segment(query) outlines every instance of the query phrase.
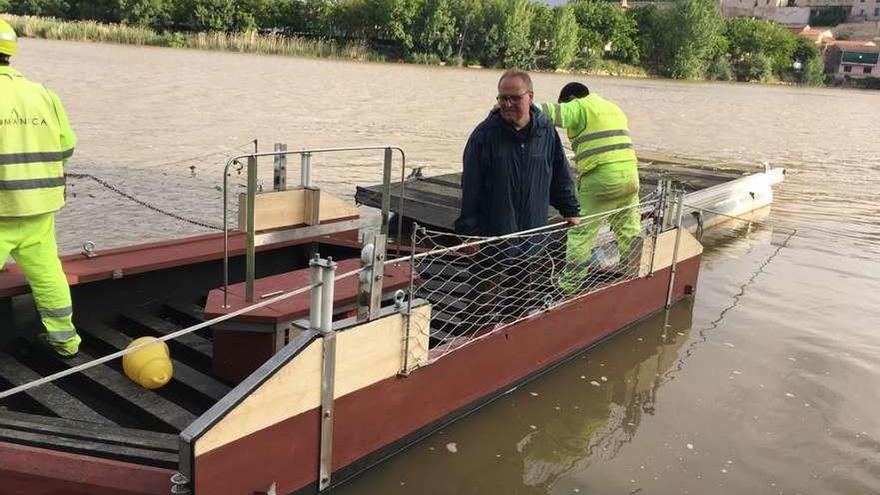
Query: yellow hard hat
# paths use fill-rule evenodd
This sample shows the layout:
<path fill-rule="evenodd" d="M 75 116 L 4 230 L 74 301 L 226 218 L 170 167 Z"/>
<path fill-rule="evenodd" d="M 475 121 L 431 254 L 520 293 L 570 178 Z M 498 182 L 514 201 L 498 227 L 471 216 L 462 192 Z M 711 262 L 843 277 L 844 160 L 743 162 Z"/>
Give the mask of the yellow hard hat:
<path fill-rule="evenodd" d="M 16 55 L 18 47 L 16 33 L 10 24 L 5 19 L 0 19 L 0 54 L 5 54 L 11 56 Z"/>

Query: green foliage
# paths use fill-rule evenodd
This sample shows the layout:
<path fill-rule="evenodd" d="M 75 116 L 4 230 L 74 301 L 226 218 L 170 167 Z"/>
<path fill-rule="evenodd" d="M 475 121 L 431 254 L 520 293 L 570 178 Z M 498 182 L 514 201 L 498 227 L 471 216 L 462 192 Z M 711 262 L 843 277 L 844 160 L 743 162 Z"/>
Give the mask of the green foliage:
<path fill-rule="evenodd" d="M 768 56 L 761 53 L 749 53 L 742 56 L 734 66 L 734 75 L 738 81 L 752 81 L 763 82 L 769 79 L 772 72 L 772 61 Z"/>
<path fill-rule="evenodd" d="M 669 56 L 668 75 L 675 78 L 698 79 L 703 77 L 709 64 L 714 57 L 721 56 L 724 40 L 722 32 L 723 21 L 714 0 L 676 0 L 675 6 L 668 11 L 667 34 Z"/>
<path fill-rule="evenodd" d="M 581 29 L 580 36 L 584 42 L 582 46 L 600 55 L 605 53 L 608 46 L 608 56 L 613 59 L 628 63 L 637 63 L 639 58 L 639 51 L 636 43 L 637 25 L 635 18 L 627 14 L 618 7 L 616 3 L 590 0 L 575 0 L 568 4 L 574 11 L 577 22 Z"/>
<path fill-rule="evenodd" d="M 407 58 L 407 62 L 424 65 L 439 65 L 443 62 L 441 58 L 437 55 L 432 53 L 417 53 L 410 54 Z"/>
<path fill-rule="evenodd" d="M 449 60 L 454 53 L 456 37 L 456 21 L 448 0 L 427 0 L 422 7 L 422 11 L 419 16 L 420 22 L 416 23 L 416 33 L 415 46 L 417 50 L 434 55 L 442 60 Z"/>
<path fill-rule="evenodd" d="M 70 8 L 67 1 L 63 0 L 15 0 L 9 4 L 8 12 L 18 15 L 24 15 L 43 16 L 63 18 L 69 18 Z"/>
<path fill-rule="evenodd" d="M 169 4 L 168 0 L 121 0 L 120 3 L 122 21 L 128 24 L 144 27 L 155 27 L 166 26 L 170 21 L 170 17 Z"/>
<path fill-rule="evenodd" d="M 244 31 L 255 27 L 255 22 L 252 13 L 238 10 L 235 0 L 174 0 L 171 12 L 171 19 L 175 26 L 191 31 L 206 32 L 217 31 L 221 32 Z"/>
<path fill-rule="evenodd" d="M 571 7 L 566 5 L 558 8 L 554 20 L 552 40 L 549 47 L 548 54 L 549 63 L 552 68 L 559 69 L 565 69 L 571 66 L 578 52 L 579 48 L 578 26 L 574 11 Z"/>
<path fill-rule="evenodd" d="M 525 0 L 485 0 L 486 4 L 481 30 L 484 35 L 480 38 L 483 47 L 479 54 L 480 64 L 492 66 L 515 67 L 526 69 L 533 68 L 535 61 L 535 47 L 530 37 L 533 14 L 530 4 Z"/>
<path fill-rule="evenodd" d="M 637 44 L 642 55 L 642 59 L 647 68 L 659 74 L 674 78 L 699 79 L 704 77 L 709 67 L 716 58 L 723 56 L 726 43 L 723 34 L 723 22 L 715 2 L 711 0 L 676 0 L 674 6 L 662 9 L 652 6 L 636 9 L 633 15 L 638 31 Z"/>
<path fill-rule="evenodd" d="M 723 56 L 719 56 L 712 59 L 707 66 L 705 77 L 710 80 L 727 81 L 734 79 L 733 69 L 727 57 Z"/>
<path fill-rule="evenodd" d="M 742 18 L 737 18 L 726 21 L 725 32 L 728 43 L 728 52 L 737 80 L 744 81 L 766 81 L 771 75 L 777 79 L 805 84 L 819 84 L 823 80 L 821 58 L 819 51 L 811 41 L 804 37 L 793 34 L 777 24 L 768 21 Z M 769 65 L 770 75 L 765 71 Z M 795 64 L 801 66 L 797 70 Z"/>

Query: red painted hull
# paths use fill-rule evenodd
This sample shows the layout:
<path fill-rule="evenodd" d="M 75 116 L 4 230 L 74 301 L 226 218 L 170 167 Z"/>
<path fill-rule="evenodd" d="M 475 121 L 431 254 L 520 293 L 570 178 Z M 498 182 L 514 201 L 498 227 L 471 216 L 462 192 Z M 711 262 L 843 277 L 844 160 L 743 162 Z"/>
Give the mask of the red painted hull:
<path fill-rule="evenodd" d="M 73 454 L 0 442 L 0 495 L 155 495 L 167 495 L 170 491 L 172 471 L 164 469 Z"/>
<path fill-rule="evenodd" d="M 648 316 L 664 307 L 670 272 L 667 268 L 650 277 L 616 285 L 572 301 L 533 319 L 516 324 L 449 355 L 405 378 L 391 378 L 339 398 L 335 404 L 333 459 L 335 471 L 368 461 L 367 456 L 417 432 L 426 433 L 426 427 L 465 412 L 496 394 L 629 325 Z M 274 481 L 280 494 L 313 489 L 317 474 L 319 415 L 316 409 L 302 414 L 199 456 L 195 461 L 195 490 L 198 495 L 250 494 L 266 489 Z M 696 256 L 678 264 L 673 300 L 678 300 L 693 292 L 697 280 L 700 258 Z"/>

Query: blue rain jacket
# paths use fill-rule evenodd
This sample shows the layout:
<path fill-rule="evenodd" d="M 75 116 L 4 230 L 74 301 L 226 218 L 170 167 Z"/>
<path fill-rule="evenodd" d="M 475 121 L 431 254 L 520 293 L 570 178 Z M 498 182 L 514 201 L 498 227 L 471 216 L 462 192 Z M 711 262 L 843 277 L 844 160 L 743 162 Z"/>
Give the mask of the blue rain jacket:
<path fill-rule="evenodd" d="M 518 136 L 514 128 L 505 122 L 499 110 L 494 110 L 471 134 L 463 153 L 462 196 L 460 217 L 455 222 L 455 232 L 466 235 L 495 236 L 536 228 L 547 225 L 550 204 L 564 217 L 576 217 L 579 213 L 572 177 L 560 138 L 548 118 L 533 106 L 531 110 L 531 129 L 527 136 Z"/>

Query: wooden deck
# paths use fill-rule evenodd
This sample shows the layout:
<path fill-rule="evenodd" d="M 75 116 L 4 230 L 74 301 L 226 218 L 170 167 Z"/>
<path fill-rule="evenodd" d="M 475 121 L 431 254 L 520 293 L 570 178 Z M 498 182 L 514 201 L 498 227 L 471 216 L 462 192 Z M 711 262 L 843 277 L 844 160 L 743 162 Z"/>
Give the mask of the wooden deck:
<path fill-rule="evenodd" d="M 639 152 L 639 165 L 642 197 L 652 194 L 660 177 L 668 176 L 684 185 L 687 192 L 696 192 L 764 170 L 752 165 L 679 157 L 647 152 Z M 421 225 L 452 231 L 454 221 L 458 217 L 461 198 L 461 172 L 432 176 L 415 168 L 413 173 L 403 186 L 404 194 L 403 214 L 406 218 L 414 220 Z M 380 208 L 382 199 L 382 184 L 357 188 L 355 199 L 358 204 Z M 399 213 L 401 183 L 392 183 L 391 207 L 393 212 Z M 551 208 L 551 218 L 558 218 L 558 212 Z"/>

